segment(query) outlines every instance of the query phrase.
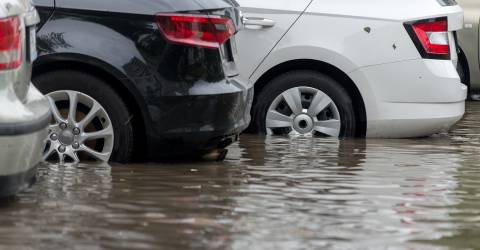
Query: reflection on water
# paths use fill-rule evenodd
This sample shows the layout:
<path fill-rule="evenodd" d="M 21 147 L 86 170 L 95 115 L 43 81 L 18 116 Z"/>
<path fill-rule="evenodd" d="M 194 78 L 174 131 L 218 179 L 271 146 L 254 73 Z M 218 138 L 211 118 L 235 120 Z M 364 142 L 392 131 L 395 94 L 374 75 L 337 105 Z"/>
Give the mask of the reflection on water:
<path fill-rule="evenodd" d="M 346 140 L 299 138 L 267 138 L 255 136 L 244 136 L 239 144 L 234 145 L 226 162 L 222 163 L 172 164 L 168 165 L 96 166 L 65 167 L 49 166 L 41 168 L 39 182 L 33 189 L 0 207 L 0 249 L 266 249 L 384 249 L 389 247 L 404 249 L 473 249 L 480 248 L 480 140 L 480 103 L 469 104 L 469 115 L 449 134 L 414 140 Z"/>

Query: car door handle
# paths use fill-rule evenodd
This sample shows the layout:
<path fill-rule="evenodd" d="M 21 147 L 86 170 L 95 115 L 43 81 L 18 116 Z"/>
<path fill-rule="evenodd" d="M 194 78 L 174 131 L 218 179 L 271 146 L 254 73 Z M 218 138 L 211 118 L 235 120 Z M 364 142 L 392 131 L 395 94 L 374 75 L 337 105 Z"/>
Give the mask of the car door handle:
<path fill-rule="evenodd" d="M 247 28 L 255 28 L 255 26 L 258 30 L 258 27 L 263 28 L 270 28 L 275 26 L 275 21 L 268 19 L 264 18 L 250 17 L 244 17 L 243 19 L 243 23 L 246 29 Z"/>

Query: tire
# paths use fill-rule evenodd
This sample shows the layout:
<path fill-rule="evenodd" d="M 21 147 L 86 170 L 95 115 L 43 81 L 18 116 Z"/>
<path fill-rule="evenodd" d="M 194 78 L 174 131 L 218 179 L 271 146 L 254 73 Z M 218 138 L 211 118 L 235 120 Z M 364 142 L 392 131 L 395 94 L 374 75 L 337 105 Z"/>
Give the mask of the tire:
<path fill-rule="evenodd" d="M 110 161 L 122 163 L 126 163 L 132 160 L 134 143 L 134 137 L 131 112 L 125 103 L 115 90 L 102 80 L 96 77 L 79 71 L 69 70 L 63 70 L 46 73 L 38 76 L 33 79 L 33 83 L 42 93 L 47 94 L 57 91 L 61 91 L 68 90 L 80 92 L 91 97 L 101 105 L 107 113 L 112 123 L 114 134 L 114 139 L 113 148 Z"/>
<path fill-rule="evenodd" d="M 299 70 L 285 73 L 271 80 L 261 91 L 256 97 L 255 103 L 252 109 L 252 131 L 258 133 L 267 133 L 266 124 L 267 114 L 272 104 L 281 94 L 290 89 L 297 88 L 302 86 L 312 88 L 319 90 L 328 96 L 333 102 L 338 110 L 340 117 L 340 129 L 339 138 L 352 137 L 356 136 L 357 119 L 354 110 L 352 100 L 347 91 L 337 82 L 328 76 L 319 72 L 306 70 Z"/>
<path fill-rule="evenodd" d="M 466 78 L 467 73 L 466 72 L 465 67 L 461 61 L 459 61 L 457 67 L 457 71 L 459 75 L 460 79 L 462 83 L 467 84 L 466 81 L 467 81 Z"/>
<path fill-rule="evenodd" d="M 467 100 L 472 100 L 472 93 L 470 84 L 468 78 L 468 73 L 469 75 L 468 69 L 466 63 L 466 59 L 460 59 L 458 62 L 457 67 L 457 71 L 459 75 L 461 82 L 466 85 L 468 89 Z M 463 55 L 462 58 L 464 58 Z"/>
<path fill-rule="evenodd" d="M 473 95 L 471 88 L 469 67 L 468 66 L 468 62 L 464 52 L 459 46 L 457 51 L 458 55 L 457 71 L 459 75 L 461 82 L 467 86 L 468 90 L 467 98 L 468 100 L 472 100 L 472 93 Z"/>

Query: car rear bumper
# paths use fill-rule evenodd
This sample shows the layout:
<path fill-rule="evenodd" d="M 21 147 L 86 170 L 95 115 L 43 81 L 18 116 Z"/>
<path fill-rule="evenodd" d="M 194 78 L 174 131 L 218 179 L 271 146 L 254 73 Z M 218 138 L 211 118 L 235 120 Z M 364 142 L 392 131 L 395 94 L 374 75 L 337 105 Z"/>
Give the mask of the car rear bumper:
<path fill-rule="evenodd" d="M 9 197 L 14 195 L 28 188 L 36 182 L 37 166 L 31 168 L 24 172 L 8 175 L 0 176 L 0 198 Z"/>
<path fill-rule="evenodd" d="M 202 155 L 216 149 L 223 149 L 239 138 L 237 136 L 247 128 L 251 120 L 250 111 L 253 99 L 253 86 L 247 84 L 239 78 L 231 78 L 227 81 L 213 88 L 207 84 L 196 86 L 196 91 L 191 91 L 190 95 L 176 96 L 161 96 L 161 106 L 169 108 L 156 113 L 158 122 L 153 134 L 149 134 L 149 159 L 153 160 L 168 157 Z"/>
<path fill-rule="evenodd" d="M 50 116 L 49 105 L 43 96 L 32 86 L 31 86 L 24 102 L 7 98 L 2 100 L 2 104 L 10 109 L 0 109 L 0 115 L 2 119 L 0 123 L 0 197 L 10 196 L 18 192 L 33 183 L 36 168 L 42 160 L 42 154 L 45 147 L 45 139 L 47 135 L 46 129 L 50 120 Z"/>
<path fill-rule="evenodd" d="M 467 95 L 467 87 L 461 83 L 453 62 L 449 60 L 437 60 L 419 59 L 415 60 L 365 67 L 350 74 L 351 78 L 356 82 L 364 99 L 367 113 L 367 137 L 396 138 L 402 138 L 428 136 L 449 128 L 463 117 L 465 110 L 465 102 Z"/>
<path fill-rule="evenodd" d="M 446 131 L 463 117 L 465 110 L 465 101 L 454 103 L 384 103 L 382 109 L 385 114 L 382 119 L 368 121 L 367 132 L 367 137 L 376 138 L 410 138 L 428 136 L 440 132 Z"/>
<path fill-rule="evenodd" d="M 13 195 L 28 187 L 34 183 L 36 170 L 42 159 L 42 155 L 45 145 L 45 140 L 47 133 L 45 129 L 46 125 L 42 120 L 38 120 L 38 126 L 42 125 L 42 129 L 32 133 L 12 135 L 0 135 L 0 159 L 2 159 L 0 166 L 0 197 L 5 197 Z"/>

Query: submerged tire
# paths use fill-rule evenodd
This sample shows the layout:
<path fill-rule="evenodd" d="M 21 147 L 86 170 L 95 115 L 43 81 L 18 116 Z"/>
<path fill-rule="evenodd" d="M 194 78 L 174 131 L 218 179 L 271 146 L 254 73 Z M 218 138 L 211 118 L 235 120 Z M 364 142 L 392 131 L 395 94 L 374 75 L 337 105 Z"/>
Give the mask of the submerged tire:
<path fill-rule="evenodd" d="M 319 72 L 307 70 L 300 70 L 285 73 L 275 78 L 265 86 L 256 97 L 256 101 L 252 110 L 252 127 L 255 132 L 273 134 L 308 134 L 338 137 L 342 138 L 347 137 L 352 137 L 356 136 L 357 119 L 355 114 L 352 100 L 348 93 L 340 84 L 330 77 Z"/>
<path fill-rule="evenodd" d="M 134 138 L 133 127 L 131 119 L 132 115 L 126 104 L 115 90 L 102 80 L 94 76 L 82 72 L 70 70 L 63 70 L 46 73 L 38 76 L 33 79 L 35 86 L 43 93 L 47 95 L 59 91 L 71 91 L 80 93 L 90 97 L 101 105 L 106 112 L 113 128 L 113 147 L 111 151 L 110 160 L 115 162 L 126 163 L 132 160 L 133 154 Z"/>

